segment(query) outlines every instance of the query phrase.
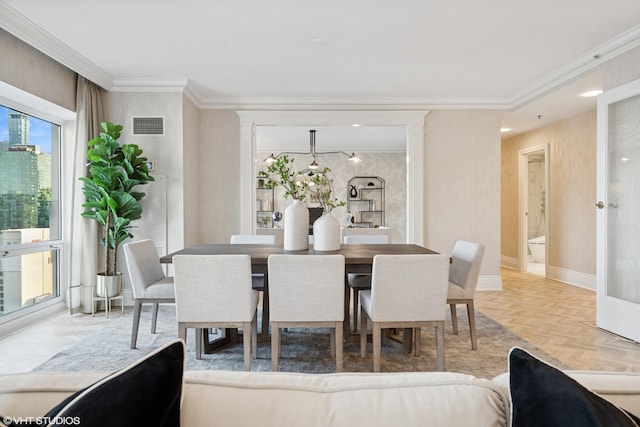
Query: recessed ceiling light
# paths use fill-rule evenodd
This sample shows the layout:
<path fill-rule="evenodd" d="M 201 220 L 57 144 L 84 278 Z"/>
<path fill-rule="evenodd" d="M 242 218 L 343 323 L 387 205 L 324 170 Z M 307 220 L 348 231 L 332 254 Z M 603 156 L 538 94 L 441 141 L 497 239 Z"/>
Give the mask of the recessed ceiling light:
<path fill-rule="evenodd" d="M 592 90 L 583 93 L 579 96 L 584 97 L 593 97 L 597 96 L 603 92 L 602 90 Z"/>
<path fill-rule="evenodd" d="M 512 130 L 511 128 L 501 128 L 500 131 L 502 133 L 508 132 Z"/>
<path fill-rule="evenodd" d="M 362 125 L 358 124 L 352 124 L 353 127 L 359 127 Z"/>

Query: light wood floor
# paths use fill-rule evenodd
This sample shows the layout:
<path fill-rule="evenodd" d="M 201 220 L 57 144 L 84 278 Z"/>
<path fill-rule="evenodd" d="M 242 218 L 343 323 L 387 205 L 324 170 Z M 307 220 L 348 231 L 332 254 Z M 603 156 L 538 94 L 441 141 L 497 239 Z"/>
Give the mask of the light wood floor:
<path fill-rule="evenodd" d="M 475 300 L 476 309 L 566 364 L 573 369 L 582 370 L 631 371 L 640 373 L 640 344 L 602 330 L 595 327 L 596 309 L 596 296 L 595 292 L 568 285 L 539 276 L 502 269 L 503 291 L 476 291 Z"/>

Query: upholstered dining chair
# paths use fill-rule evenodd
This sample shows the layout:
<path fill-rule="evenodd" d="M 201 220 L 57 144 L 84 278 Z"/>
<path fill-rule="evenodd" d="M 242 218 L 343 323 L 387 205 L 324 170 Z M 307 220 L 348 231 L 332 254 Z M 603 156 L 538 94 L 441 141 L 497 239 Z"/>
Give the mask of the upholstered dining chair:
<path fill-rule="evenodd" d="M 173 259 L 176 296 L 176 313 L 179 337 L 186 342 L 187 328 L 196 328 L 196 358 L 200 360 L 202 352 L 202 339 L 201 328 L 243 328 L 244 366 L 245 370 L 251 370 L 251 353 L 256 356 L 257 342 L 256 333 L 258 294 L 251 286 L 251 259 L 249 255 L 175 255 Z"/>
<path fill-rule="evenodd" d="M 142 304 L 153 304 L 152 311 L 151 333 L 155 335 L 159 303 L 175 303 L 174 277 L 167 277 L 160 263 L 157 251 L 153 241 L 148 239 L 123 244 L 123 249 L 134 300 L 134 311 L 131 340 L 131 349 L 136 347 Z"/>
<path fill-rule="evenodd" d="M 353 319 L 353 332 L 357 331 L 358 320 L 359 296 L 359 292 L 364 289 L 370 289 L 371 285 L 371 274 L 358 274 L 350 273 L 348 276 L 348 284 L 351 290 L 353 296 L 351 300 L 352 306 L 351 310 Z M 345 244 L 362 244 L 366 243 L 375 244 L 386 244 L 390 243 L 388 234 L 382 234 L 378 235 L 372 234 L 367 234 L 365 235 L 345 235 L 343 239 Z"/>
<path fill-rule="evenodd" d="M 298 327 L 311 328 L 330 328 L 331 342 L 331 354 L 336 360 L 336 371 L 343 372 L 343 333 L 344 309 L 344 282 L 345 260 L 343 255 L 336 254 L 326 255 L 283 255 L 271 255 L 268 260 L 272 354 L 272 370 L 277 372 L 281 346 L 280 339 L 280 328 Z"/>
<path fill-rule="evenodd" d="M 404 328 L 403 334 L 412 333 L 416 356 L 420 356 L 420 336 L 422 327 L 435 327 L 437 364 L 437 370 L 445 371 L 444 346 L 444 324 L 446 312 L 447 283 L 449 264 L 449 256 L 438 254 L 417 254 L 415 255 L 376 255 L 373 260 L 371 290 L 361 290 L 361 326 L 360 330 L 361 344 L 361 356 L 365 358 L 367 342 L 367 321 L 372 322 L 373 360 L 373 372 L 379 372 L 381 367 L 381 328 Z"/>
<path fill-rule="evenodd" d="M 481 244 L 462 240 L 458 240 L 454 246 L 451 256 L 451 263 L 449 269 L 449 280 L 447 302 L 450 306 L 453 331 L 454 334 L 458 334 L 457 310 L 456 304 L 465 304 L 467 308 L 472 349 L 476 351 L 477 347 L 476 327 L 475 320 L 474 297 L 485 247 Z"/>
<path fill-rule="evenodd" d="M 269 317 L 268 300 L 268 294 L 264 293 L 265 287 L 265 278 L 264 274 L 258 273 L 252 273 L 252 288 L 262 293 L 262 303 L 261 336 L 266 336 L 268 332 Z M 233 234 L 230 239 L 230 244 L 275 244 L 276 240 L 276 235 L 240 234 Z"/>

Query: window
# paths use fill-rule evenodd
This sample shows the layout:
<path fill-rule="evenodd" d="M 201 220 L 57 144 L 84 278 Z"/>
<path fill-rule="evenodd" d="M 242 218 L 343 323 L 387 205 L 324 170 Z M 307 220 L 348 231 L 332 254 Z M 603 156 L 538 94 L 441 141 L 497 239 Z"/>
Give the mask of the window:
<path fill-rule="evenodd" d="M 60 168 L 61 126 L 0 104 L 0 278 L 0 322 L 6 316 L 32 306 L 60 297 L 59 274 L 59 253 L 62 247 L 59 194 L 60 190 Z"/>

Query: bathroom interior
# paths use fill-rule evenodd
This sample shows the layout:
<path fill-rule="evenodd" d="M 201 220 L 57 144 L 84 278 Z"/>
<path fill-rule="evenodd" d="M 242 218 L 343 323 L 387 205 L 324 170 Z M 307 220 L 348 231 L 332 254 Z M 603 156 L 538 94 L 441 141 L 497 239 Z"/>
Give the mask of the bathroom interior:
<path fill-rule="evenodd" d="M 528 179 L 527 192 L 527 208 L 528 254 L 527 272 L 544 276 L 546 272 L 545 269 L 545 262 L 546 222 L 545 217 L 546 203 L 545 190 L 546 186 L 545 179 L 545 155 L 544 151 L 530 153 L 527 157 L 527 175 Z"/>

